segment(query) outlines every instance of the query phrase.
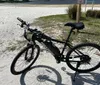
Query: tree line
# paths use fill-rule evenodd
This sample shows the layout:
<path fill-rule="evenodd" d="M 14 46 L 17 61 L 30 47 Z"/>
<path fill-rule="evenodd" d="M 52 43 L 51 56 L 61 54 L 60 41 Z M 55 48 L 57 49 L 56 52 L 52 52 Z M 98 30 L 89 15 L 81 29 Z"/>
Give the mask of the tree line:
<path fill-rule="evenodd" d="M 21 2 L 19 1 L 25 2 L 29 2 L 31 0 L 0 0 L 0 2 Z M 43 0 L 46 1 L 51 1 L 49 0 Z"/>
<path fill-rule="evenodd" d="M 29 0 L 0 0 L 0 2 L 19 2 L 20 1 L 25 2 L 29 2 Z"/>

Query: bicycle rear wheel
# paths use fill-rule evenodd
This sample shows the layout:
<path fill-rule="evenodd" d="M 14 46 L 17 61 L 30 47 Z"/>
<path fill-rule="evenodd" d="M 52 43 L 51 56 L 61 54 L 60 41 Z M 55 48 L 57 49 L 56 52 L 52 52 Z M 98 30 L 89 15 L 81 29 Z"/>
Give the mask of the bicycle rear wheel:
<path fill-rule="evenodd" d="M 40 47 L 37 45 L 30 45 L 26 47 L 18 53 L 18 54 L 14 59 L 11 65 L 11 73 L 15 75 L 17 75 L 24 72 L 25 71 L 29 69 L 32 65 L 33 64 L 34 64 L 38 57 L 40 52 Z"/>
<path fill-rule="evenodd" d="M 66 57 L 66 62 L 71 69 L 78 72 L 83 73 L 95 70 L 100 67 L 100 46 L 96 45 L 98 44 L 88 43 L 84 43 L 86 44 L 80 44 L 72 48 L 68 53 Z"/>

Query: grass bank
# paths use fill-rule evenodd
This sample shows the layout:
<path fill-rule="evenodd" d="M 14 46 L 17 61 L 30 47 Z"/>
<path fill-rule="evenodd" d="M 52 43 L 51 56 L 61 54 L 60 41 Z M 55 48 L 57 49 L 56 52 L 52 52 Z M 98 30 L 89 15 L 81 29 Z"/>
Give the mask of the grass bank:
<path fill-rule="evenodd" d="M 70 28 L 71 27 L 65 27 L 64 24 L 68 22 L 75 22 L 75 20 L 73 20 L 69 19 L 68 15 L 66 14 L 59 14 L 61 15 L 56 15 L 44 16 L 36 19 L 32 24 L 33 25 L 38 26 L 42 28 L 43 32 L 49 34 L 51 36 L 61 40 L 65 40 L 68 35 Z M 71 41 L 75 43 L 88 42 L 93 42 L 99 44 L 100 44 L 100 19 L 93 18 L 89 18 L 85 17 L 85 15 L 83 14 L 81 19 L 81 23 L 82 21 L 85 25 L 85 27 L 82 31 L 81 29 L 80 32 L 76 33 L 78 32 L 74 32 L 71 37 Z"/>

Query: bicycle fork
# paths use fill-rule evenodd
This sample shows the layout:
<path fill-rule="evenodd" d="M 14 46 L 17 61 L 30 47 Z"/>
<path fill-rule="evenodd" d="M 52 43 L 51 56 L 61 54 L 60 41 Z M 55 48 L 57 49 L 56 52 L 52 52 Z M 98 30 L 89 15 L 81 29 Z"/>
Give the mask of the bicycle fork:
<path fill-rule="evenodd" d="M 34 45 L 28 43 L 27 46 L 32 46 L 31 49 L 31 53 L 30 51 L 29 53 L 30 49 L 27 49 L 25 53 L 25 61 L 26 59 L 29 63 L 34 57 L 33 54 L 34 56 Z"/>

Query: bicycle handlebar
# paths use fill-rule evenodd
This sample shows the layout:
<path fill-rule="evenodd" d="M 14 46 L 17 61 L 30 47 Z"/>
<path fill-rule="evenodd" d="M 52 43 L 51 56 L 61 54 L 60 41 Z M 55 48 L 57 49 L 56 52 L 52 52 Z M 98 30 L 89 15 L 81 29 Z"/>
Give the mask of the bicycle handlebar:
<path fill-rule="evenodd" d="M 27 25 L 27 26 L 29 25 L 25 23 L 27 22 L 21 19 L 22 18 L 17 17 L 17 21 L 18 19 L 22 24 L 19 26 L 24 27 L 22 26 Z"/>
<path fill-rule="evenodd" d="M 17 17 L 18 20 L 22 23 L 27 23 L 21 19 L 22 18 Z"/>
<path fill-rule="evenodd" d="M 17 18 L 20 22 L 24 22 L 23 21 L 21 18 L 17 17 Z"/>
<path fill-rule="evenodd" d="M 39 39 L 39 37 L 42 38 L 54 41 L 57 42 L 64 43 L 66 43 L 55 39 L 53 39 L 51 38 L 40 31 L 36 30 L 38 29 L 33 29 L 29 28 L 29 26 L 29 24 L 25 23 L 27 22 L 18 17 L 17 19 L 23 24 L 20 25 L 22 28 L 24 24 L 25 25 L 28 27 L 27 31 L 28 30 L 33 33 L 35 33 L 36 37 L 37 35 Z M 29 41 L 26 35 L 26 33 L 25 31 L 25 35 L 24 35 L 27 40 Z"/>
<path fill-rule="evenodd" d="M 20 27 L 21 26 L 22 28 L 25 24 L 28 28 L 27 30 L 29 30 L 31 32 L 36 32 L 37 30 L 38 29 L 33 29 L 29 28 L 30 25 L 26 23 L 27 22 L 21 19 L 22 18 L 17 17 L 17 21 L 18 19 L 21 23 Z"/>

